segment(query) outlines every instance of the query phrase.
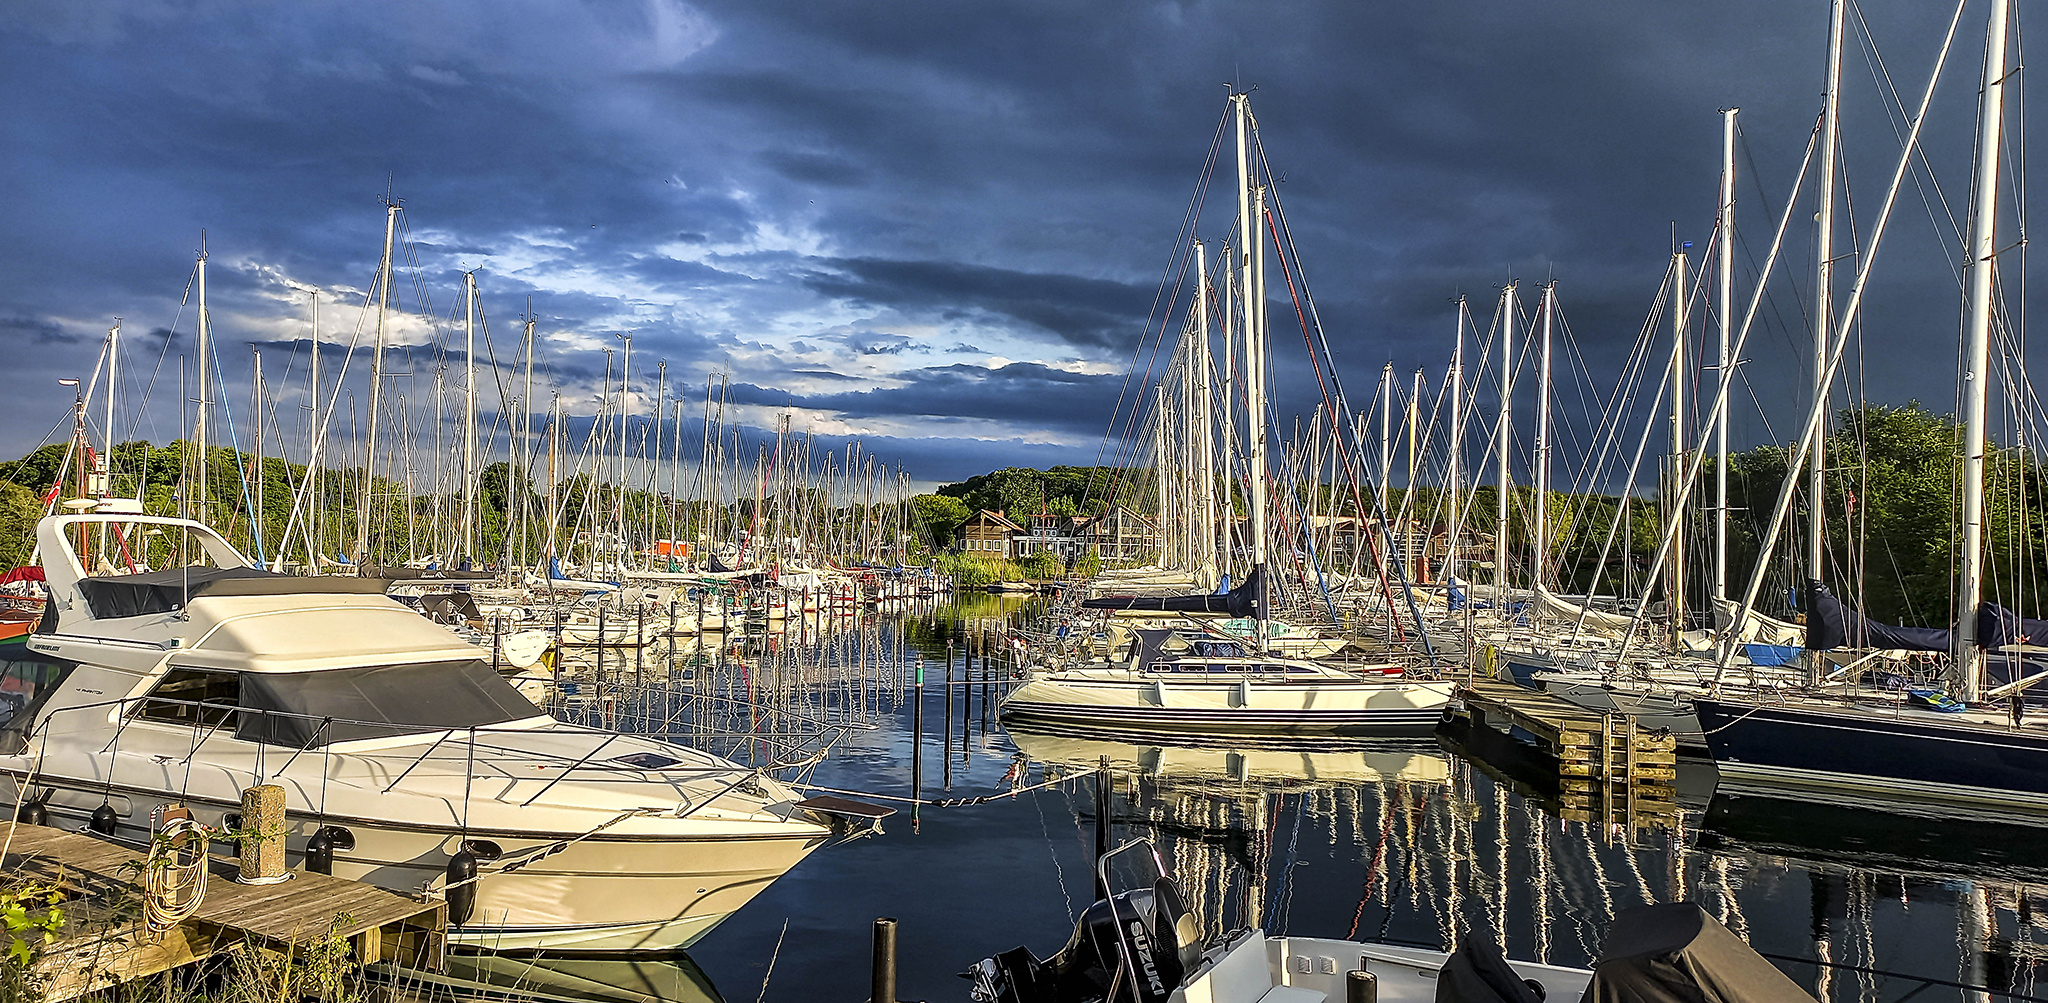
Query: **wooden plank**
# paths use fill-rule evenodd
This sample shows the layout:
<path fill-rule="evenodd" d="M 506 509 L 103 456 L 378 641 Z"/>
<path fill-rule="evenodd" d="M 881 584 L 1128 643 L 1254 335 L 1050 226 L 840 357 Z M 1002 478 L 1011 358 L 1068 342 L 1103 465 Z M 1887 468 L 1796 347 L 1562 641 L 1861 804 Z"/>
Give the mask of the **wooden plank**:
<path fill-rule="evenodd" d="M 234 868 L 222 860 L 209 861 L 205 900 L 190 919 L 161 937 L 151 936 L 134 916 L 135 868 L 143 855 L 139 850 L 88 836 L 45 827 L 10 824 L 8 852 L 0 862 L 0 880 L 52 883 L 66 891 L 66 930 L 37 963 L 50 979 L 52 1002 L 70 999 L 113 984 L 170 970 L 250 942 L 289 951 L 334 934 L 346 938 L 366 960 L 393 957 L 438 968 L 445 951 L 446 904 L 442 901 L 413 899 L 358 882 L 302 871 L 275 885 L 243 885 L 233 880 Z"/>

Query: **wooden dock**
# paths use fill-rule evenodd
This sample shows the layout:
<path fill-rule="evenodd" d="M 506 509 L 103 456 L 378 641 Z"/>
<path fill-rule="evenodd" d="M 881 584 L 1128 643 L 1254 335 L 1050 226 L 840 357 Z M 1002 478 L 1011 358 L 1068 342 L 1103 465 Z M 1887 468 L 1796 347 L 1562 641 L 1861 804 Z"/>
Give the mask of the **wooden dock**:
<path fill-rule="evenodd" d="M 1477 679 L 1461 684 L 1460 694 L 1469 728 L 1489 730 L 1534 743 L 1548 761 L 1554 762 L 1563 816 L 1575 820 L 1624 822 L 1632 828 L 1662 824 L 1676 817 L 1677 742 L 1671 733 L 1640 730 L 1632 717 L 1619 713 L 1599 714 L 1545 692 L 1502 681 Z"/>
<path fill-rule="evenodd" d="M 417 900 L 354 881 L 304 871 L 277 885 L 243 885 L 233 880 L 235 865 L 213 861 L 203 902 L 193 916 L 160 936 L 151 933 L 140 919 L 139 850 L 86 835 L 26 824 L 0 824 L 0 840 L 11 827 L 12 842 L 0 865 L 0 881 L 49 885 L 64 893 L 65 928 L 57 941 L 48 945 L 34 967 L 48 979 L 47 999 L 56 1003 L 122 982 L 157 974 L 247 946 L 292 952 L 332 936 L 346 940 L 361 963 L 389 960 L 408 967 L 439 969 L 445 952 L 446 903 Z"/>

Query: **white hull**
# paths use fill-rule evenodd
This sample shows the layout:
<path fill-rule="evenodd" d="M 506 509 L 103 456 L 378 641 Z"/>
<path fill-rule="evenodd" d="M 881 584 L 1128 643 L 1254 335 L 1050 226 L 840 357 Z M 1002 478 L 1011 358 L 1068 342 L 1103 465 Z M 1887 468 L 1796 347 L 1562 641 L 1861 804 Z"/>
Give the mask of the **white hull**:
<path fill-rule="evenodd" d="M 1438 723 L 1454 689 L 1452 682 L 1323 678 L 1274 680 L 1217 673 L 1212 679 L 1173 673 L 1055 673 L 1032 680 L 1010 693 L 1001 706 L 1004 717 L 1026 721 L 1093 726 L 1148 733 L 1195 732 L 1217 734 L 1378 734 L 1427 733 Z"/>

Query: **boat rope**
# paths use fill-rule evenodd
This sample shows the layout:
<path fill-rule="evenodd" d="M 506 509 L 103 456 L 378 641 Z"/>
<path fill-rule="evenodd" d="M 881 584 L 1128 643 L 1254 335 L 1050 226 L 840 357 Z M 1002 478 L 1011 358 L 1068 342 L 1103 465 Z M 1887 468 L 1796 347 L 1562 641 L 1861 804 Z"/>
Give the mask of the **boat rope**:
<path fill-rule="evenodd" d="M 572 846 L 630 818 L 670 813 L 673 809 L 654 807 L 641 807 L 623 811 L 591 829 L 568 840 L 558 841 L 532 850 L 521 856 L 501 862 L 495 862 L 488 869 L 480 867 L 478 875 L 449 885 L 451 889 L 479 881 L 485 876 L 503 873 L 512 873 L 530 864 L 565 851 Z"/>
<path fill-rule="evenodd" d="M 160 935 L 176 927 L 196 912 L 204 900 L 208 875 L 207 836 L 205 829 L 189 819 L 172 819 L 153 838 L 149 855 L 143 867 L 142 882 L 145 925 L 151 933 Z"/>

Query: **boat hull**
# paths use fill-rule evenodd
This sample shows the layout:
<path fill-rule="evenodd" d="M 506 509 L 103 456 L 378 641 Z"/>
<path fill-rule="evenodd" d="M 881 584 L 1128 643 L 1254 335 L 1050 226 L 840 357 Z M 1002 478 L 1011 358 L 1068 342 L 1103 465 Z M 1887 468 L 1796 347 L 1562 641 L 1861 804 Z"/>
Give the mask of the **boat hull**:
<path fill-rule="evenodd" d="M 302 866 L 305 844 L 323 825 L 343 825 L 355 839 L 354 849 L 334 851 L 332 874 L 404 894 L 440 891 L 447 878 L 446 863 L 465 841 L 494 843 L 504 862 L 534 857 L 530 863 L 493 874 L 493 861 L 481 861 L 474 912 L 449 930 L 451 942 L 502 950 L 554 949 L 655 951 L 688 948 L 824 842 L 823 837 L 747 838 L 607 838 L 601 833 L 578 840 L 574 834 L 396 827 L 369 820 L 287 813 L 287 861 Z M 239 807 L 174 796 L 168 792 L 124 791 L 37 776 L 37 791 L 47 793 L 51 824 L 82 831 L 96 808 L 107 803 L 120 814 L 113 838 L 139 845 L 148 838 L 150 811 L 162 803 L 184 803 L 203 824 L 222 826 L 224 814 Z"/>
<path fill-rule="evenodd" d="M 1014 690 L 1001 706 L 1004 719 L 1140 734 L 1351 735 L 1419 735 L 1431 733 L 1441 719 L 1454 687 L 1449 682 L 1355 681 L 1264 683 L 1244 679 L 1130 681 L 1040 678 Z"/>
<path fill-rule="evenodd" d="M 1930 800 L 2035 816 L 2048 814 L 2048 735 L 1977 723 L 1937 719 L 1932 713 L 1766 704 L 1700 697 L 1693 703 L 1724 786 L 1847 792 L 1897 801 Z"/>

